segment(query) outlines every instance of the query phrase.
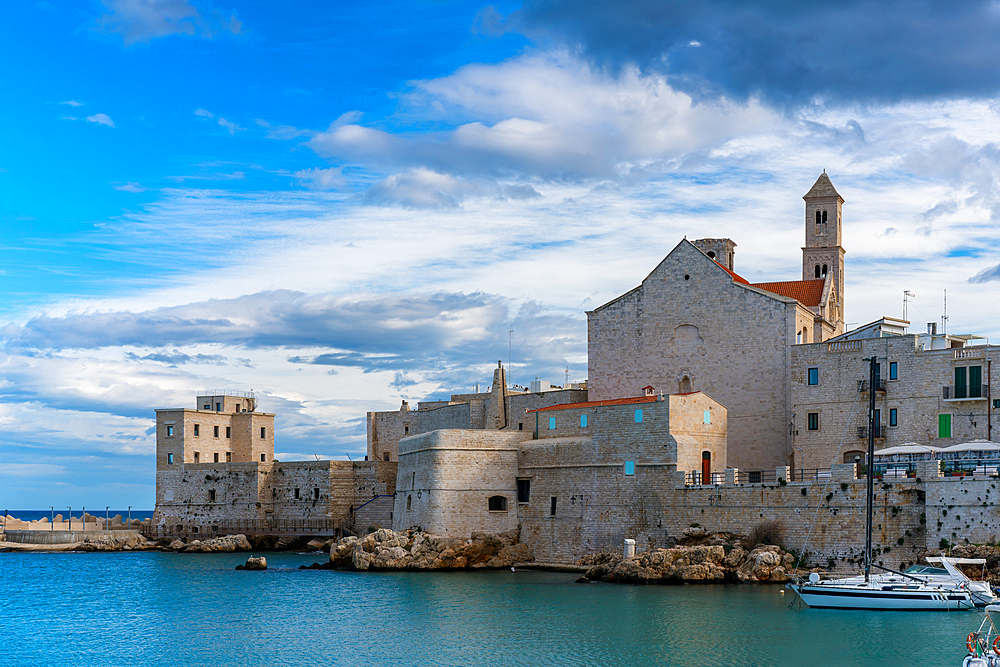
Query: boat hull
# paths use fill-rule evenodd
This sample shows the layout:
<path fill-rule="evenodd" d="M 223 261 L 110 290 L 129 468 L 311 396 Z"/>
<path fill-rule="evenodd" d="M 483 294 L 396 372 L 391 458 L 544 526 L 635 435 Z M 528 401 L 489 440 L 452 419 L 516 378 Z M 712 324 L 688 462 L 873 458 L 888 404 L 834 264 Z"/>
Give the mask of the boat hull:
<path fill-rule="evenodd" d="M 970 595 L 964 591 L 895 590 L 867 589 L 810 584 L 794 585 L 788 585 L 810 608 L 870 610 L 930 611 L 956 611 L 972 609 L 976 606 Z"/>

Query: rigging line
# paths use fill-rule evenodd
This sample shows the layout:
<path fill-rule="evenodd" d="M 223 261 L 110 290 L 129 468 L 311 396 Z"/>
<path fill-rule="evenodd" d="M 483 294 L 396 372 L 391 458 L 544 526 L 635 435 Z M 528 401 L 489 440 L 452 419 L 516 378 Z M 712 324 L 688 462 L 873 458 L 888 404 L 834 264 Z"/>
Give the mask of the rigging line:
<path fill-rule="evenodd" d="M 862 392 L 860 384 L 851 409 L 845 424 L 844 429 L 841 435 L 840 442 L 831 462 L 831 474 L 827 481 L 821 489 L 821 495 L 833 480 L 832 475 L 832 467 L 835 463 L 844 445 L 844 441 L 847 433 L 851 427 L 857 404 Z M 819 502 L 811 520 L 803 546 L 795 565 L 795 569 L 798 570 L 804 556 L 816 519 L 821 508 Z M 869 387 L 870 392 L 874 390 L 874 387 Z M 871 460 L 867 464 L 872 465 Z"/>

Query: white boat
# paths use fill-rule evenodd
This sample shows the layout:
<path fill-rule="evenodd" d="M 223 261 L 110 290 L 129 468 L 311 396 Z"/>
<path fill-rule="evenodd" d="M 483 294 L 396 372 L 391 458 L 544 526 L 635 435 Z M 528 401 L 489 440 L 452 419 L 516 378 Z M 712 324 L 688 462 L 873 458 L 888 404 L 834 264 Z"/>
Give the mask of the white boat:
<path fill-rule="evenodd" d="M 970 632 L 966 639 L 967 654 L 963 661 L 963 667 L 1000 667 L 1000 636 L 992 615 L 1000 612 L 1000 605 L 988 605 L 985 609 L 985 615 L 977 631 Z"/>
<path fill-rule="evenodd" d="M 874 471 L 875 392 L 870 392 L 869 409 L 866 522 L 865 563 L 864 572 L 861 576 L 824 580 L 816 573 L 811 573 L 806 581 L 799 580 L 787 586 L 809 607 L 818 608 L 878 610 L 947 611 L 971 609 L 998 601 L 994 592 L 987 582 L 973 582 L 956 567 L 962 560 L 942 557 L 934 560 L 943 566 L 927 571 L 927 566 L 920 566 L 920 572 L 902 573 L 881 568 L 885 574 L 872 574 L 872 531 Z M 870 375 L 870 386 L 876 386 L 876 357 L 868 358 Z"/>

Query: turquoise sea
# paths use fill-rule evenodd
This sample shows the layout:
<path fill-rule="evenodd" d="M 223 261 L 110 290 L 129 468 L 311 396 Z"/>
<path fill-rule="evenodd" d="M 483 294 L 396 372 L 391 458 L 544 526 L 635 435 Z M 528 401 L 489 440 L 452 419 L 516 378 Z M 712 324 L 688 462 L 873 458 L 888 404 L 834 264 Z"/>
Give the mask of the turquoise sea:
<path fill-rule="evenodd" d="M 979 612 L 930 613 L 830 611 L 788 608 L 791 594 L 781 595 L 777 586 L 629 586 L 573 583 L 576 575 L 525 571 L 422 573 L 356 573 L 300 570 L 296 567 L 322 559 L 320 554 L 266 554 L 271 569 L 265 572 L 234 571 L 246 554 L 123 553 L 0 553 L 0 664 L 75 667 L 113 665 L 325 666 L 332 665 L 385 666 L 491 665 L 558 666 L 607 665 L 765 665 L 936 666 L 962 665 L 965 635 L 979 626 Z"/>

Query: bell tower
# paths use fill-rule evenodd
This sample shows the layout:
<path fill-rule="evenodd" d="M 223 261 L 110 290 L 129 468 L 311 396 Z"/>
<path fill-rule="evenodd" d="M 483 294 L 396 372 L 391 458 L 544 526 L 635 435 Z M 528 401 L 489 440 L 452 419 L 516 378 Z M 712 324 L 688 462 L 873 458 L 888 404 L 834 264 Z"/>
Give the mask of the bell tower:
<path fill-rule="evenodd" d="M 835 325 L 836 334 L 843 333 L 844 317 L 844 260 L 845 252 L 842 246 L 842 207 L 844 200 L 838 193 L 824 170 L 810 190 L 803 197 L 805 204 L 805 245 L 803 249 L 803 280 L 830 279 L 832 283 L 829 302 L 823 316 Z"/>

